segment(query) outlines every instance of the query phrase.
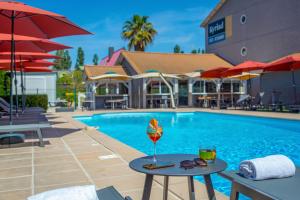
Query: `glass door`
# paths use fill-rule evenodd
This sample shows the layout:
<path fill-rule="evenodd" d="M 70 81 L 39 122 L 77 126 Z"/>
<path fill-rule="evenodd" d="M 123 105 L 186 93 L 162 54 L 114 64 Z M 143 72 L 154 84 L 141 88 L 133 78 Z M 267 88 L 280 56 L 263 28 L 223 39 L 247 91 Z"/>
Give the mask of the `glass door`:
<path fill-rule="evenodd" d="M 179 88 L 178 99 L 179 106 L 188 106 L 188 81 L 186 80 L 179 80 L 178 85 Z"/>

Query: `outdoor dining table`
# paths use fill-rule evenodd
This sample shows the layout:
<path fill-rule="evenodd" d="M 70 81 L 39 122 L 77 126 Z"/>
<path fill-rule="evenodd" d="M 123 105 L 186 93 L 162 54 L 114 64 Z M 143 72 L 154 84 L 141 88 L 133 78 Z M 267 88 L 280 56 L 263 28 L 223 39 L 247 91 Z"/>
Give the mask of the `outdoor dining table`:
<path fill-rule="evenodd" d="M 110 100 L 106 100 L 107 103 L 111 103 L 111 107 L 114 111 L 115 107 L 115 104 L 125 102 L 127 101 L 124 99 L 112 99 Z"/>
<path fill-rule="evenodd" d="M 214 163 L 210 163 L 205 167 L 195 167 L 191 169 L 185 169 L 180 167 L 180 162 L 184 160 L 192 160 L 199 157 L 198 155 L 190 154 L 163 154 L 161 155 L 157 155 L 157 160 L 160 162 L 166 162 L 174 164 L 174 166 L 165 168 L 149 170 L 142 167 L 146 164 L 152 163 L 153 156 L 149 156 L 138 158 L 134 160 L 129 163 L 130 168 L 138 172 L 146 174 L 143 192 L 142 200 L 149 200 L 152 186 L 153 179 L 153 175 L 164 176 L 163 200 L 167 200 L 168 194 L 169 176 L 183 177 L 187 177 L 188 181 L 189 197 L 190 200 L 195 200 L 195 194 L 193 176 L 203 176 L 204 178 L 209 200 L 214 200 L 216 199 L 210 175 L 216 173 L 220 172 L 225 170 L 227 166 L 227 163 L 220 159 L 216 159 Z"/>

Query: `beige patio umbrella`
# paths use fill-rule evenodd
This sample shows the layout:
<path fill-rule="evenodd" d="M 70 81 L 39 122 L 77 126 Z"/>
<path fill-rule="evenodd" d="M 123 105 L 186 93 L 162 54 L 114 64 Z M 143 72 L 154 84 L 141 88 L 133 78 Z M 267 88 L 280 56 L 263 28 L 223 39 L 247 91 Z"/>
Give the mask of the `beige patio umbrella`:
<path fill-rule="evenodd" d="M 174 78 L 179 79 L 179 76 L 170 74 L 163 73 L 157 72 L 151 72 L 147 73 L 144 73 L 132 76 L 133 79 L 149 78 L 160 78 L 161 75 L 166 78 Z"/>
<path fill-rule="evenodd" d="M 105 74 L 97 76 L 89 77 L 90 80 L 95 80 L 108 79 L 113 80 L 111 79 L 116 80 L 120 80 L 124 81 L 132 79 L 131 78 L 130 76 L 118 74 L 112 73 L 110 74 Z"/>
<path fill-rule="evenodd" d="M 176 75 L 170 74 L 162 73 L 156 70 L 148 70 L 144 73 L 133 76 L 132 77 L 133 79 L 150 78 L 161 78 L 165 84 L 166 84 L 169 89 L 170 93 L 171 101 L 172 108 L 176 108 L 175 103 L 175 102 L 173 94 L 173 90 L 171 86 L 166 79 L 167 78 L 172 78 L 179 79 L 180 77 Z"/>
<path fill-rule="evenodd" d="M 227 77 L 225 78 L 232 79 L 243 80 L 247 80 L 258 77 L 261 75 L 257 73 L 255 73 L 243 72 L 243 73 L 236 75 Z"/>

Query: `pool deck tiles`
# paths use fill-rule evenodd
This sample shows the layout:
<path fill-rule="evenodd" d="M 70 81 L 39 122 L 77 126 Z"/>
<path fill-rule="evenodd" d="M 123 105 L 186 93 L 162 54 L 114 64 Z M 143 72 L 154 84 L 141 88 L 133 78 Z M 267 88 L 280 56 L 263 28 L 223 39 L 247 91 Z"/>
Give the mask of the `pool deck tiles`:
<path fill-rule="evenodd" d="M 0 146 L 0 199 L 22 200 L 31 195 L 48 190 L 65 187 L 78 185 L 95 184 L 97 188 L 101 188 L 112 185 L 125 196 L 130 196 L 135 200 L 141 199 L 145 175 L 132 171 L 127 164 L 133 159 L 144 155 L 144 154 L 96 130 L 87 128 L 85 125 L 73 119 L 73 116 L 91 115 L 96 113 L 109 112 L 121 112 L 116 110 L 114 111 L 97 111 L 93 112 L 89 111 L 69 113 L 60 113 L 48 112 L 47 115 L 53 128 L 44 130 L 43 133 L 47 145 L 43 148 L 38 146 L 37 139 L 33 134 L 23 145 Z M 258 116 L 281 118 L 300 120 L 300 114 L 251 112 L 228 110 L 225 111 L 204 109 L 206 110 L 184 108 L 186 109 L 177 109 L 178 112 L 200 111 L 228 114 L 253 115 Z M 170 177 L 169 200 L 188 199 L 187 182 L 186 178 L 174 178 Z M 156 176 L 151 195 L 151 200 L 157 200 L 162 199 L 162 187 L 163 179 Z M 206 200 L 207 198 L 205 187 L 202 183 L 195 181 L 196 195 L 197 200 Z M 222 194 L 216 191 L 217 199 L 224 200 L 229 198 Z M 145 111 L 149 112 L 151 110 L 129 110 L 129 112 L 140 112 Z M 173 110 L 163 109 L 165 110 L 152 110 L 155 111 L 175 111 Z"/>

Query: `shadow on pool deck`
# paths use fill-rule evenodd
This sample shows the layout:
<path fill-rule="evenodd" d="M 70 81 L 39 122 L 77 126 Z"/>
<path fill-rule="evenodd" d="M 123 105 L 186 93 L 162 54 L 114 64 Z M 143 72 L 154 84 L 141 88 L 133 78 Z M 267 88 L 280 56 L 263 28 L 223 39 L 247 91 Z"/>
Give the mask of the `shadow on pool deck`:
<path fill-rule="evenodd" d="M 26 140 L 25 146 L 12 146 L 0 149 L 0 199 L 23 200 L 30 195 L 57 188 L 77 185 L 94 184 L 100 188 L 112 185 L 124 195 L 128 195 L 135 199 L 141 199 L 143 185 L 144 183 L 144 175 L 132 171 L 128 166 L 129 161 L 144 154 L 95 130 L 84 130 L 84 125 L 72 118 L 75 113 L 58 113 L 56 114 L 49 114 L 49 121 L 53 124 L 53 128 L 44 130 L 43 133 L 47 144 L 44 148 L 37 146 L 36 137 L 34 134 Z M 188 195 L 187 184 L 186 178 L 170 178 L 170 188 L 169 199 L 187 199 Z M 162 199 L 162 178 L 157 177 L 152 189 L 151 199 L 155 200 Z M 196 182 L 196 199 L 207 199 L 205 188 L 203 184 Z M 111 159 L 99 159 L 100 156 L 110 155 L 112 154 L 118 155 Z M 217 191 L 217 199 L 228 199 Z"/>

